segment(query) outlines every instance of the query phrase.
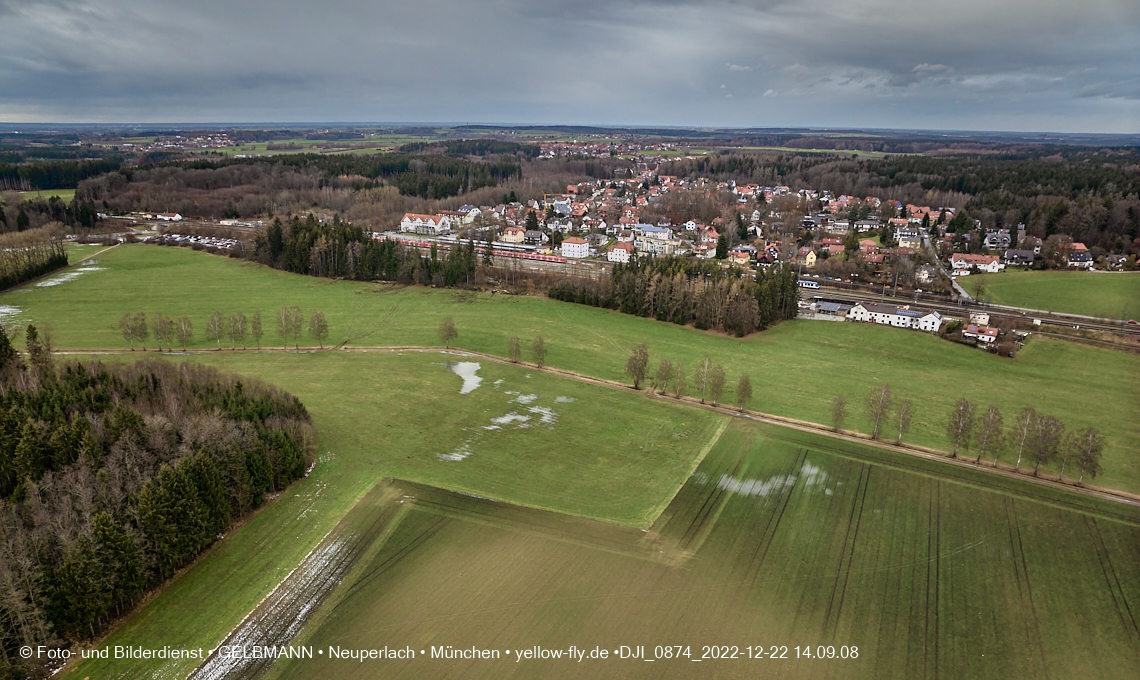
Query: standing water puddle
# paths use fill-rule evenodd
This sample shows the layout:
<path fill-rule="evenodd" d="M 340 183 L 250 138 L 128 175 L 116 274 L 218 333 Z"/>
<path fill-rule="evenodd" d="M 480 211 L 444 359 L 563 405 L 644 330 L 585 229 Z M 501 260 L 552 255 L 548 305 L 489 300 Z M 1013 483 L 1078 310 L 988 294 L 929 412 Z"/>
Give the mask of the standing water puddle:
<path fill-rule="evenodd" d="M 449 362 L 445 365 L 450 371 L 460 376 L 463 380 L 463 385 L 459 394 L 467 394 L 478 388 L 483 379 L 475 374 L 480 368 L 480 364 L 476 362 L 461 362 L 453 363 Z"/>

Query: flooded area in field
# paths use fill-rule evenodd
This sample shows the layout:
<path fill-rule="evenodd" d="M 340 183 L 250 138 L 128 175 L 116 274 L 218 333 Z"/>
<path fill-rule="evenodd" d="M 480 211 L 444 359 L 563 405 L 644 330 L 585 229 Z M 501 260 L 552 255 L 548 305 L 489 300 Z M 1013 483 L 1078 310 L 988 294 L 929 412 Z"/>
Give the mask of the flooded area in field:
<path fill-rule="evenodd" d="M 446 462 L 460 462 L 477 453 L 495 450 L 495 438 L 503 434 L 536 428 L 553 429 L 559 420 L 559 412 L 552 407 L 557 404 L 566 404 L 574 402 L 574 398 L 563 396 L 545 396 L 538 393 L 509 389 L 511 385 L 505 379 L 499 378 L 490 383 L 492 391 L 483 396 L 495 403 L 483 410 L 490 411 L 487 423 L 463 429 L 469 434 L 452 450 L 436 454 L 438 460 Z M 470 394 L 481 385 L 483 380 L 477 373 L 482 366 L 477 362 L 446 362 L 445 368 L 464 379 L 460 394 Z"/>
<path fill-rule="evenodd" d="M 74 280 L 90 272 L 104 271 L 106 267 L 97 266 L 100 260 L 94 259 L 82 261 L 79 267 L 69 270 L 39 281 L 34 284 L 34 288 L 46 288 L 58 286 Z M 25 292 L 31 289 L 29 288 L 20 289 Z"/>
<path fill-rule="evenodd" d="M 809 463 L 805 462 L 797 475 L 777 475 L 765 478 L 738 478 L 728 474 L 722 474 L 716 485 L 719 489 L 746 496 L 765 497 L 782 492 L 787 487 L 791 487 L 799 483 L 806 487 L 818 485 L 826 485 L 831 478 L 821 469 Z M 694 482 L 701 484 L 708 482 L 708 477 L 704 472 L 699 472 L 694 475 Z M 831 489 L 825 488 L 824 492 L 829 495 L 833 493 Z"/>
<path fill-rule="evenodd" d="M 459 376 L 463 379 L 463 384 L 460 390 L 460 394 L 467 394 L 478 388 L 482 382 L 482 378 L 476 374 L 480 367 L 479 362 L 446 362 L 447 369 Z"/>

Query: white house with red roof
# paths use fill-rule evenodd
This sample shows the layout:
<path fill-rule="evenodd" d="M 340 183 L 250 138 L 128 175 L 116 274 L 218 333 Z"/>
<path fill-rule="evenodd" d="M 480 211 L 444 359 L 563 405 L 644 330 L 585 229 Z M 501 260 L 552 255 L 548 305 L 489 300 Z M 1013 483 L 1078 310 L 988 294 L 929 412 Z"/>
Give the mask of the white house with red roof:
<path fill-rule="evenodd" d="M 506 243 L 523 243 L 525 239 L 525 230 L 523 227 L 511 226 L 504 229 L 500 240 Z"/>
<path fill-rule="evenodd" d="M 634 245 L 630 242 L 620 242 L 620 241 L 611 246 L 607 253 L 607 261 L 625 264 L 629 262 L 631 257 L 635 251 Z"/>
<path fill-rule="evenodd" d="M 990 273 L 996 273 L 1005 268 L 1001 262 L 999 256 L 962 253 L 954 253 L 951 257 L 951 264 L 955 274 L 969 274 L 972 269 L 976 269 Z"/>
<path fill-rule="evenodd" d="M 567 238 L 562 241 L 561 252 L 563 257 L 575 259 L 580 259 L 588 257 L 589 253 L 589 246 L 586 240 L 574 237 Z"/>
<path fill-rule="evenodd" d="M 990 344 L 996 342 L 998 335 L 998 329 L 992 327 L 975 325 L 971 324 L 963 332 L 963 336 L 969 338 L 973 338 L 983 343 Z"/>
<path fill-rule="evenodd" d="M 430 215 L 410 213 L 406 213 L 400 223 L 400 231 L 404 233 L 415 233 L 423 235 L 441 235 L 451 232 L 451 219 L 443 215 Z"/>

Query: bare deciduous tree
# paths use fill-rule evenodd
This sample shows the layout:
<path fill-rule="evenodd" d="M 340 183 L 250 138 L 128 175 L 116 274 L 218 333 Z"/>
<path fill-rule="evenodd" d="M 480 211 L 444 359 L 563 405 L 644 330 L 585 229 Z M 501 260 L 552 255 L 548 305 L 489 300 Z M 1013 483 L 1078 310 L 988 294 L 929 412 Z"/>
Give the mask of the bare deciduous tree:
<path fill-rule="evenodd" d="M 903 399 L 899 404 L 897 417 L 898 433 L 896 444 L 901 444 L 901 440 L 904 434 L 909 431 L 912 423 L 915 409 L 911 400 L 907 399 Z"/>
<path fill-rule="evenodd" d="M 160 312 L 151 317 L 151 328 L 152 334 L 155 338 L 157 346 L 159 352 L 161 353 L 164 339 L 164 323 L 165 315 Z"/>
<path fill-rule="evenodd" d="M 247 331 L 247 320 L 244 314 L 238 313 L 230 315 L 226 321 L 226 332 L 227 336 L 231 341 L 231 350 L 236 349 L 236 343 L 241 342 L 245 346 L 245 338 Z"/>
<path fill-rule="evenodd" d="M 888 384 L 885 383 L 879 387 L 872 389 L 866 402 L 867 418 L 873 422 L 873 429 L 871 435 L 874 440 L 878 438 L 882 421 L 888 418 L 891 408 L 892 394 Z"/>
<path fill-rule="evenodd" d="M 638 344 L 630 354 L 625 371 L 626 375 L 631 377 L 634 382 L 633 387 L 635 390 L 640 389 L 640 382 L 645 378 L 649 362 L 649 354 L 646 344 Z"/>
<path fill-rule="evenodd" d="M 323 341 L 328 338 L 329 334 L 328 324 L 324 313 L 320 311 L 314 311 L 311 316 L 309 326 L 309 334 L 314 338 L 318 340 L 319 346 L 323 351 Z"/>
<path fill-rule="evenodd" d="M 675 373 L 673 381 L 673 396 L 678 399 L 682 397 L 683 393 L 686 388 L 686 373 L 682 362 L 678 362 L 675 367 Z"/>
<path fill-rule="evenodd" d="M 141 343 L 141 350 L 145 351 L 145 346 L 146 340 L 149 336 L 149 332 L 145 312 L 138 312 L 131 320 L 132 333 L 135 340 Z"/>
<path fill-rule="evenodd" d="M 669 382 L 673 379 L 674 369 L 671 361 L 667 359 L 662 359 L 655 376 L 654 385 L 660 394 L 665 394 L 668 388 Z"/>
<path fill-rule="evenodd" d="M 968 447 L 974 424 L 975 412 L 975 406 L 963 397 L 958 401 L 947 425 L 947 435 L 955 444 L 951 457 L 956 457 L 960 447 L 964 443 Z"/>
<path fill-rule="evenodd" d="M 1101 469 L 1100 461 L 1105 445 L 1105 440 L 1096 428 L 1088 427 L 1080 432 L 1077 439 L 1078 449 L 1076 462 L 1082 472 L 1076 484 L 1082 484 L 1084 475 L 1088 474 L 1095 478 Z"/>
<path fill-rule="evenodd" d="M 742 374 L 739 379 L 736 391 L 738 409 L 741 413 L 748 404 L 753 396 L 751 383 L 748 374 Z"/>
<path fill-rule="evenodd" d="M 1031 407 L 1025 407 L 1018 415 L 1015 422 L 1012 433 L 1018 444 L 1018 455 L 1015 467 L 1015 472 L 1019 470 L 1020 463 L 1027 443 L 1031 441 L 1037 417 L 1035 410 Z"/>
<path fill-rule="evenodd" d="M 225 332 L 225 323 L 221 312 L 216 312 L 207 320 L 206 332 L 207 338 L 214 340 L 217 344 L 218 351 L 220 349 L 220 342 Z"/>
<path fill-rule="evenodd" d="M 974 463 L 979 463 L 981 459 L 987 450 L 995 451 L 995 464 L 1004 440 L 1004 435 L 1002 414 L 996 405 L 991 405 L 979 421 L 977 430 L 975 434 L 975 440 L 979 447 L 979 453 Z"/>
<path fill-rule="evenodd" d="M 257 349 L 260 349 L 260 341 L 264 334 L 260 312 L 258 311 L 253 315 L 250 325 L 250 334 L 255 341 Z"/>
<path fill-rule="evenodd" d="M 1064 436 L 1065 426 L 1063 422 L 1054 416 L 1038 415 L 1035 420 L 1033 435 L 1030 440 L 1031 454 L 1035 461 L 1034 476 L 1038 476 L 1040 468 L 1057 456 L 1061 444 Z"/>
<path fill-rule="evenodd" d="M 188 343 L 192 340 L 193 334 L 193 325 L 190 318 L 183 316 L 178 319 L 176 327 L 176 332 L 182 348 L 186 350 Z"/>
<path fill-rule="evenodd" d="M 125 340 L 129 341 L 131 351 L 133 351 L 135 339 L 134 332 L 134 328 L 131 315 L 127 313 L 120 319 L 119 328 Z"/>
<path fill-rule="evenodd" d="M 445 348 L 449 349 L 450 342 L 458 337 L 458 333 L 454 322 L 451 317 L 444 317 L 441 321 L 437 332 L 441 341 L 445 342 Z"/>
<path fill-rule="evenodd" d="M 709 356 L 707 354 L 698 364 L 694 376 L 695 385 L 701 391 L 701 403 L 704 403 L 708 386 L 709 373 L 711 369 L 711 361 Z"/>
<path fill-rule="evenodd" d="M 508 348 L 509 360 L 513 363 L 518 363 L 521 354 L 520 343 L 518 336 L 514 336 L 510 339 Z"/>
<path fill-rule="evenodd" d="M 845 395 L 839 395 L 832 400 L 831 407 L 833 430 L 839 432 L 841 425 L 847 414 L 847 399 Z"/>
<path fill-rule="evenodd" d="M 290 331 L 294 340 L 295 346 L 295 350 L 299 350 L 299 338 L 302 332 L 304 324 L 304 319 L 302 311 L 298 306 L 294 305 L 289 307 L 289 311 Z"/>
<path fill-rule="evenodd" d="M 276 320 L 277 333 L 283 338 L 283 349 L 287 349 L 287 345 L 292 329 L 289 306 L 282 306 L 277 313 Z"/>
<path fill-rule="evenodd" d="M 542 336 L 536 336 L 536 337 L 532 344 L 532 352 L 536 366 L 540 368 L 544 366 L 547 354 L 547 350 Z"/>
<path fill-rule="evenodd" d="M 718 364 L 710 370 L 708 379 L 709 389 L 711 393 L 713 405 L 717 405 L 726 383 L 725 373 L 723 367 Z"/>

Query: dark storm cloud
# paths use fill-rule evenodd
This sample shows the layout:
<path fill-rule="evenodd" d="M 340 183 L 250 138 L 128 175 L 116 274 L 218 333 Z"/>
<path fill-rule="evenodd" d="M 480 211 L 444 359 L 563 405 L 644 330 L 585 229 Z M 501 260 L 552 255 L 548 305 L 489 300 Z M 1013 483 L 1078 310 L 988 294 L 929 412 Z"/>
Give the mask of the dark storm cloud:
<path fill-rule="evenodd" d="M 577 2 L 423 0 L 415 3 L 275 0 L 45 0 L 0 0 L 0 120 L 107 121 L 319 121 L 370 120 L 767 126 L 804 125 L 1137 132 L 1140 128 L 1140 4 L 1130 0 L 925 0 L 775 0 L 701 1 L 588 0 Z"/>

